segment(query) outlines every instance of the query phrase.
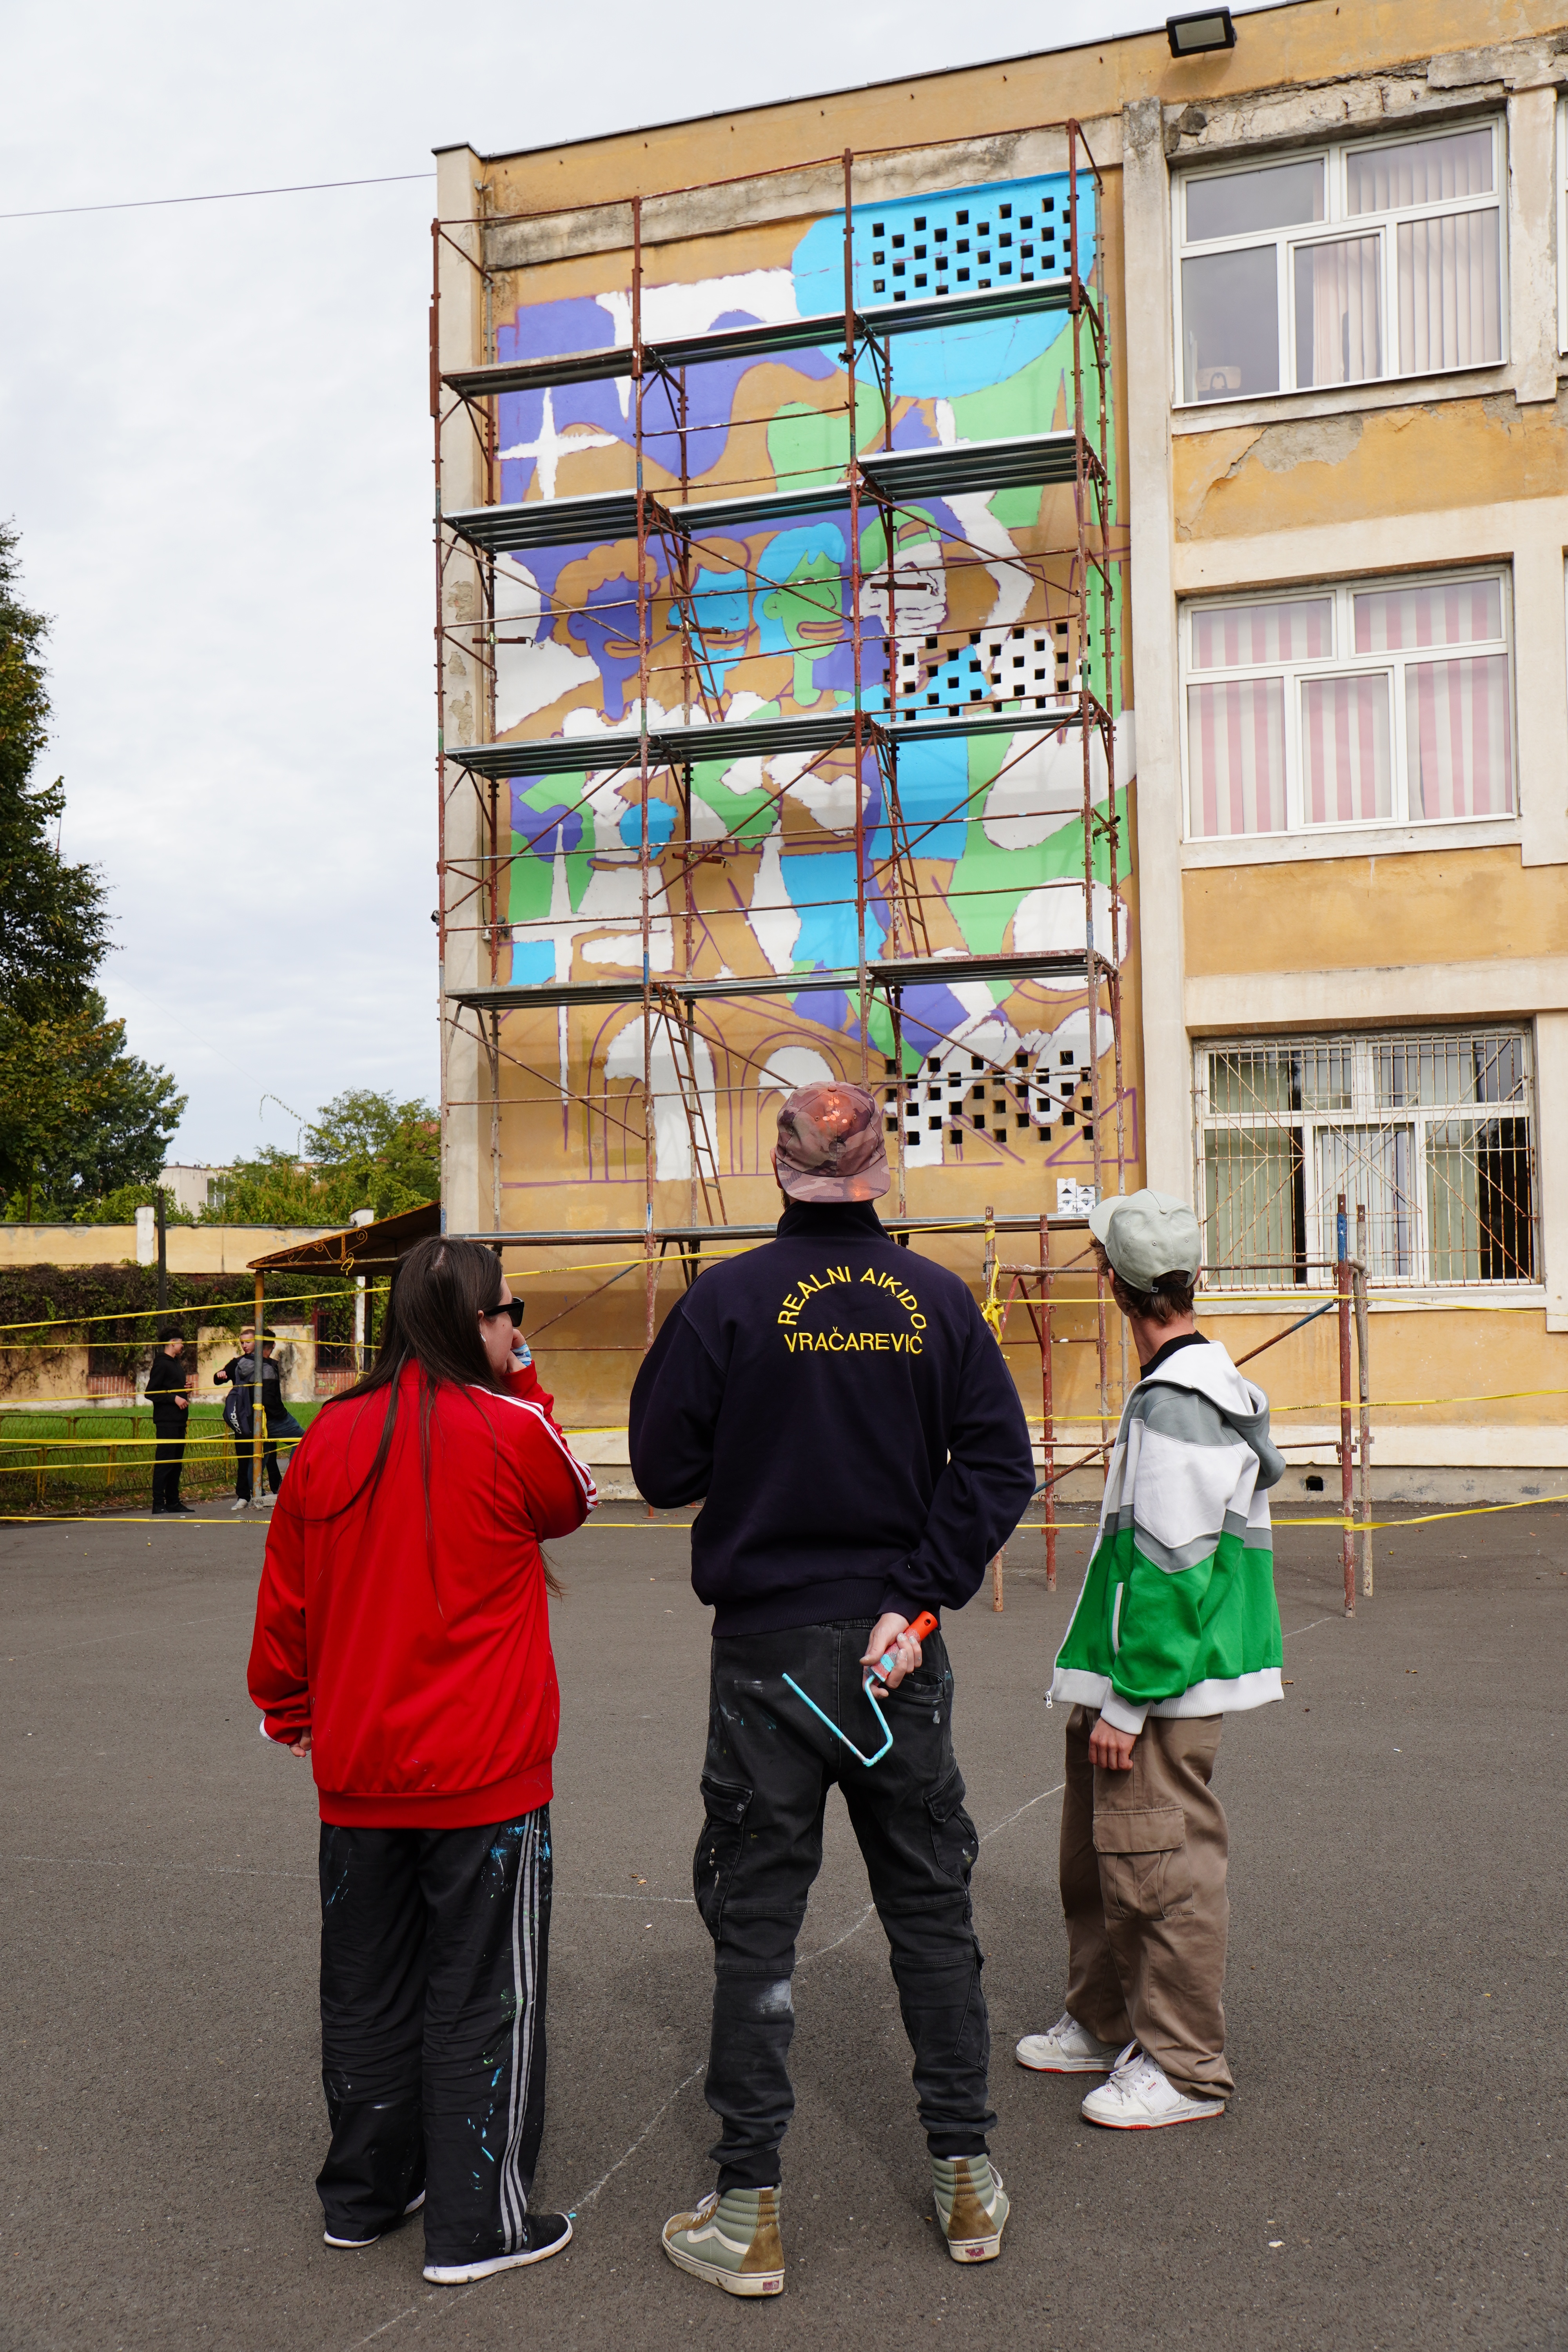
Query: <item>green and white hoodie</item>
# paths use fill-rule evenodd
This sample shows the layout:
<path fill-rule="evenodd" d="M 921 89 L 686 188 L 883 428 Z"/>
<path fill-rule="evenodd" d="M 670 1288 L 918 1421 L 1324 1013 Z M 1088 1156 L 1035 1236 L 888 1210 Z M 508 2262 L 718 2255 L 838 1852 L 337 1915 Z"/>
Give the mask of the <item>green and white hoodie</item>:
<path fill-rule="evenodd" d="M 1222 1346 L 1213 1341 L 1180 1346 L 1139 1382 L 1127 1398 L 1109 1468 L 1096 1546 L 1055 1672 L 1050 1700 L 1098 1708 L 1108 1725 L 1135 1736 L 1148 1716 L 1198 1717 L 1250 1709 L 1281 1697 L 1281 1631 L 1273 1584 L 1271 1532 L 1267 1490 L 1279 1480 L 1286 1465 L 1269 1440 L 1268 1397 L 1237 1371 Z"/>

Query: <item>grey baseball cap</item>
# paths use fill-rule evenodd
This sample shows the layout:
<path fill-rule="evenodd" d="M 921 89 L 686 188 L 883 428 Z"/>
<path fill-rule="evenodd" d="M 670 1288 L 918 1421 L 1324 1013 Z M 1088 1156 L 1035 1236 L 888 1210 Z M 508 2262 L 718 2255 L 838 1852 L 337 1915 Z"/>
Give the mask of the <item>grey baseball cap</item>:
<path fill-rule="evenodd" d="M 1202 1265 L 1202 1239 L 1197 1219 L 1182 1199 L 1146 1189 L 1131 1194 L 1112 1196 L 1100 1202 L 1089 1215 L 1089 1231 L 1104 1248 L 1115 1272 L 1133 1289 L 1150 1292 L 1163 1275 L 1179 1273 L 1191 1279 Z"/>

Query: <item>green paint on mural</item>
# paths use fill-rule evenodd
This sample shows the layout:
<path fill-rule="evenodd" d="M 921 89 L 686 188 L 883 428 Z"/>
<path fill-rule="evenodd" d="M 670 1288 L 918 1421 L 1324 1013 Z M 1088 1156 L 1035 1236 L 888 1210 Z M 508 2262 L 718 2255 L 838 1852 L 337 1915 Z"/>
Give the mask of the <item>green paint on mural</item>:
<path fill-rule="evenodd" d="M 833 482 L 843 476 L 847 447 L 847 420 L 843 412 L 826 413 L 807 404 L 790 402 L 783 404 L 767 425 L 767 442 L 770 462 L 782 488 L 802 488 Z M 865 451 L 880 437 L 885 415 L 879 394 L 864 386 L 857 388 L 857 440 L 858 450 Z"/>

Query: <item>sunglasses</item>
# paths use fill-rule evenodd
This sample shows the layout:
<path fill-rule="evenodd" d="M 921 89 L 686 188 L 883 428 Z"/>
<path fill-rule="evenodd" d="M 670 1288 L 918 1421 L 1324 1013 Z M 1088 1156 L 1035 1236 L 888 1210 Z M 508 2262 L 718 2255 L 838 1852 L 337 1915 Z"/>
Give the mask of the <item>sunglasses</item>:
<path fill-rule="evenodd" d="M 494 1319 L 504 1314 L 509 1317 L 514 1328 L 521 1328 L 525 1309 L 525 1302 L 515 1297 L 503 1306 L 482 1313 L 481 1319 Z"/>

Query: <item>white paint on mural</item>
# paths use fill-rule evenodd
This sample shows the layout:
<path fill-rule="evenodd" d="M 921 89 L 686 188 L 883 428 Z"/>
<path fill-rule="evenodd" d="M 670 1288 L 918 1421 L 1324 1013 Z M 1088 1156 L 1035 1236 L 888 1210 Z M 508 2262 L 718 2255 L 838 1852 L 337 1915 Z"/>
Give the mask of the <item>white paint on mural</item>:
<path fill-rule="evenodd" d="M 689 1180 L 693 1172 L 691 1141 L 672 1047 L 661 1023 L 655 1030 L 649 1056 L 655 1111 L 656 1175 L 659 1181 Z M 620 1028 L 611 1042 L 605 1066 L 605 1079 L 633 1079 L 640 1087 L 644 1076 L 644 1042 L 640 1010 Z M 700 1035 L 692 1035 L 692 1061 L 707 1132 L 716 1152 L 720 1148 L 716 1112 L 715 1072 L 711 1052 Z"/>
<path fill-rule="evenodd" d="M 753 882 L 748 915 L 750 926 L 773 972 L 784 975 L 792 970 L 794 951 L 802 928 L 802 918 L 790 902 L 784 885 L 777 835 L 770 835 L 764 844 Z"/>
<path fill-rule="evenodd" d="M 1082 884 L 1065 881 L 1038 887 L 1021 899 L 1013 919 L 1013 951 L 1020 953 L 1068 952 L 1081 956 L 1085 944 Z M 1128 909 L 1121 906 L 1119 941 L 1112 947 L 1109 887 L 1097 882 L 1093 887 L 1094 940 L 1097 951 L 1120 963 L 1126 955 L 1129 936 Z M 1083 989 L 1082 976 L 1070 974 L 1060 976 L 1038 975 L 1037 985 L 1067 991 Z"/>

